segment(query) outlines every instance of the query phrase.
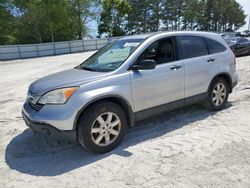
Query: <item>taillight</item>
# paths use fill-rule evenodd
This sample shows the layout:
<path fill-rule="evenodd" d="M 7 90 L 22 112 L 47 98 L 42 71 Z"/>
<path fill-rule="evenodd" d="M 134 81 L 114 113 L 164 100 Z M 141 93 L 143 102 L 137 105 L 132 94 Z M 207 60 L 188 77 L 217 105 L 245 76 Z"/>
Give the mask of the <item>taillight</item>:
<path fill-rule="evenodd" d="M 234 68 L 236 71 L 236 55 L 234 53 Z"/>

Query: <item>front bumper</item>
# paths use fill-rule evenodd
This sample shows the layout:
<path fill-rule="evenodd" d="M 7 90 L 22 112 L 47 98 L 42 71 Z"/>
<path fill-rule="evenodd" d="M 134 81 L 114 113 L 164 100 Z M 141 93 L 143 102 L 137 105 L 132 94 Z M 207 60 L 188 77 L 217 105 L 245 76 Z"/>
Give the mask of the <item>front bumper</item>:
<path fill-rule="evenodd" d="M 36 122 L 31 120 L 27 117 L 23 111 L 22 110 L 22 115 L 24 120 L 26 124 L 33 132 L 38 133 L 51 138 L 58 140 L 65 140 L 70 141 L 75 143 L 76 141 L 76 132 L 75 130 L 67 131 L 63 131 L 59 130 L 56 128 L 48 124 L 44 123 Z"/>
<path fill-rule="evenodd" d="M 40 109 L 38 110 L 33 107 L 32 106 L 28 100 L 26 100 L 23 106 L 22 112 L 32 121 L 34 122 L 38 122 L 50 125 L 57 129 L 61 131 L 70 131 L 74 129 L 75 129 L 74 126 L 76 115 L 78 111 L 75 109 L 70 105 L 68 103 L 63 105 L 45 105 Z"/>

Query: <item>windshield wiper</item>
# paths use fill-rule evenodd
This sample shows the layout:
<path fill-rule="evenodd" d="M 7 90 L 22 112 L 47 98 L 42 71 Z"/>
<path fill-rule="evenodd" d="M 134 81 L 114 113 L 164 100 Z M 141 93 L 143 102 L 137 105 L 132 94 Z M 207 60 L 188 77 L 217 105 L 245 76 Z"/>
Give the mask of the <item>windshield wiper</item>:
<path fill-rule="evenodd" d="M 83 67 L 84 70 L 91 71 L 96 71 L 94 69 L 87 67 Z"/>
<path fill-rule="evenodd" d="M 78 66 L 74 68 L 84 70 L 90 71 L 97 72 L 109 72 L 113 70 L 111 69 L 95 69 L 88 67 L 82 67 Z"/>
<path fill-rule="evenodd" d="M 97 70 L 87 67 L 82 67 L 78 66 L 74 68 L 84 70 L 91 71 L 95 71 Z"/>

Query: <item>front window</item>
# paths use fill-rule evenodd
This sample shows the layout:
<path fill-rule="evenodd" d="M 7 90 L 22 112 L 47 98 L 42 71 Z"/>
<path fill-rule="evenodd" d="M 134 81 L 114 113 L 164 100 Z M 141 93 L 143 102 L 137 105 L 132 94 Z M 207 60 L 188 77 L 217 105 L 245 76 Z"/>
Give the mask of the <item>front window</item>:
<path fill-rule="evenodd" d="M 173 40 L 173 38 L 169 37 L 167 38 L 161 39 L 153 43 L 141 54 L 137 60 L 137 63 L 141 62 L 140 61 L 148 59 L 155 60 L 156 64 L 162 64 L 172 62 L 176 60 L 175 48 Z"/>
<path fill-rule="evenodd" d="M 90 71 L 103 72 L 108 72 L 116 70 L 116 69 L 122 65 L 125 61 L 136 49 L 143 41 L 143 39 L 125 39 L 123 40 L 119 40 L 109 44 L 97 52 L 83 63 L 77 67 L 76 68 Z"/>

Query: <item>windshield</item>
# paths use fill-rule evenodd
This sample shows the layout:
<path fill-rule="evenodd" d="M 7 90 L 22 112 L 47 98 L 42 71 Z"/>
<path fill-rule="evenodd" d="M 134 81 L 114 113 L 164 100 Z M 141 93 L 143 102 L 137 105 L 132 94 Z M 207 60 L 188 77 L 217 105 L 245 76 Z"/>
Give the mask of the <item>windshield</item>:
<path fill-rule="evenodd" d="M 101 49 L 88 59 L 76 68 L 90 71 L 103 72 L 108 72 L 116 70 L 116 69 L 122 65 L 125 61 L 135 50 L 138 46 L 142 43 L 143 39 L 126 39 L 122 40 L 119 40 L 112 43 L 108 45 Z"/>

